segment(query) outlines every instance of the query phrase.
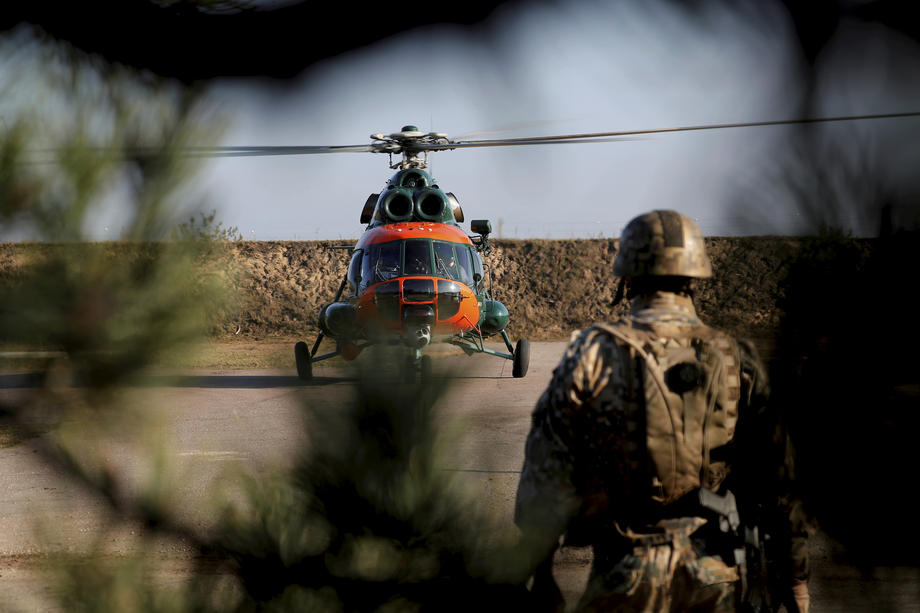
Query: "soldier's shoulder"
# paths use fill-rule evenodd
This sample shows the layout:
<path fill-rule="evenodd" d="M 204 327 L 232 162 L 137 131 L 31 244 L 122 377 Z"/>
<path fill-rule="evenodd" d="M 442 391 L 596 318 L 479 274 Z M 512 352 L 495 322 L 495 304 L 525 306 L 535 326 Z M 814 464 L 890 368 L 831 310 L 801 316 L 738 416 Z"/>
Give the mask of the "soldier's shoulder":
<path fill-rule="evenodd" d="M 736 340 L 740 352 L 743 359 L 748 359 L 753 361 L 760 362 L 760 356 L 755 344 L 750 339 L 740 338 Z"/>
<path fill-rule="evenodd" d="M 742 368 L 746 368 L 759 370 L 763 370 L 763 362 L 756 345 L 751 339 L 743 338 L 736 338 L 723 332 L 724 337 L 728 339 L 737 349 Z"/>
<path fill-rule="evenodd" d="M 628 320 L 623 319 L 610 322 L 596 322 L 589 326 L 573 333 L 571 337 L 570 346 L 577 345 L 583 346 L 600 343 L 616 343 L 619 335 L 628 334 L 632 327 Z"/>
<path fill-rule="evenodd" d="M 742 386 L 751 390 L 751 394 L 764 398 L 769 395 L 769 380 L 768 371 L 765 363 L 761 358 L 755 343 L 751 339 L 743 338 L 732 339 L 737 348 Z"/>
<path fill-rule="evenodd" d="M 745 339 L 737 337 L 720 328 L 714 327 L 704 323 L 696 328 L 691 335 L 701 338 L 721 348 L 738 352 L 743 357 L 746 355 L 752 355 L 756 357 L 756 350 L 753 344 Z"/>
<path fill-rule="evenodd" d="M 599 322 L 582 329 L 577 330 L 572 333 L 562 362 L 575 366 L 574 362 L 582 359 L 587 356 L 608 355 L 607 347 L 620 343 L 613 331 L 624 328 L 624 324 L 621 320 L 609 323 Z"/>

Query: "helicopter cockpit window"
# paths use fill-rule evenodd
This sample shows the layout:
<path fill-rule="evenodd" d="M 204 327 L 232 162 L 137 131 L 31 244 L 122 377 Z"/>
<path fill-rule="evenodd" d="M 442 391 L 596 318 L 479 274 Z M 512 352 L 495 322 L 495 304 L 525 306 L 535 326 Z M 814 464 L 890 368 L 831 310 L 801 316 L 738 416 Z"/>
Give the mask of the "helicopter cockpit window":
<path fill-rule="evenodd" d="M 473 278 L 471 262 L 471 257 L 469 248 L 465 246 L 457 245 L 457 253 L 460 270 L 460 280 L 465 284 L 471 287 L 473 286 Z"/>
<path fill-rule="evenodd" d="M 363 250 L 356 250 L 353 255 L 349 266 L 347 276 L 348 284 L 352 294 L 356 294 L 362 278 L 362 270 Z"/>
<path fill-rule="evenodd" d="M 361 281 L 360 285 L 362 290 L 371 285 L 397 277 L 399 273 L 400 253 L 400 240 L 371 246 L 367 251 L 363 259 Z"/>
<path fill-rule="evenodd" d="M 435 275 L 441 277 L 456 280 L 460 280 L 460 272 L 454 254 L 454 244 L 438 241 L 433 242 L 434 249 L 435 267 Z"/>
<path fill-rule="evenodd" d="M 431 269 L 431 252 L 430 241 L 426 240 L 407 240 L 405 244 L 404 275 L 413 275 L 428 276 L 432 274 Z"/>

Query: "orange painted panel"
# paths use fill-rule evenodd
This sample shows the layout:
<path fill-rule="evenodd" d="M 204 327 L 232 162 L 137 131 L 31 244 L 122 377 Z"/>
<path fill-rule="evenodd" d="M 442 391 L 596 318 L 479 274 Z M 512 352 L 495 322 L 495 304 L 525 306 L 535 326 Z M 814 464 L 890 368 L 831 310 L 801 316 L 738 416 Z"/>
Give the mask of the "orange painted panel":
<path fill-rule="evenodd" d="M 362 235 L 355 248 L 362 248 L 368 245 L 396 240 L 415 238 L 426 238 L 471 245 L 471 240 L 460 227 L 442 223 L 424 222 L 406 222 L 389 224 L 368 230 Z"/>
<path fill-rule="evenodd" d="M 402 304 L 421 305 L 430 304 L 438 314 L 438 318 L 431 330 L 433 335 L 450 335 L 474 329 L 479 320 L 480 308 L 474 292 L 467 286 L 454 280 L 437 277 L 400 277 L 369 287 L 356 301 L 356 313 L 358 324 L 365 330 L 378 326 L 382 329 L 397 332 L 403 328 L 400 317 Z M 395 289 L 394 283 L 399 285 L 401 291 L 402 282 L 407 279 L 430 279 L 436 289 L 439 281 L 446 281 L 456 286 L 461 296 L 460 303 L 456 313 L 443 320 L 439 312 L 437 296 L 433 295 L 432 300 L 406 302 L 402 293 L 387 292 L 391 297 L 389 307 L 379 307 L 375 298 L 378 291 L 384 289 Z M 400 308 L 396 310 L 396 299 Z"/>

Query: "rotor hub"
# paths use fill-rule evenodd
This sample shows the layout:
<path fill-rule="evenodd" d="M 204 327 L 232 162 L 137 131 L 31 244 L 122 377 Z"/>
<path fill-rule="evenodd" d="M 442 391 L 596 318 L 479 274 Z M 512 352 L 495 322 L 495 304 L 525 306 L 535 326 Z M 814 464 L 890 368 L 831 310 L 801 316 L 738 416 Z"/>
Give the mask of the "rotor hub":
<path fill-rule="evenodd" d="M 436 132 L 421 132 L 415 125 L 406 125 L 398 132 L 389 134 L 377 133 L 371 135 L 375 152 L 388 153 L 391 158 L 390 168 L 395 169 L 408 169 L 413 168 L 424 169 L 428 168 L 428 149 L 437 145 L 442 147 L 451 143 L 446 133 Z M 403 158 L 394 163 L 392 158 L 393 154 L 401 154 Z"/>

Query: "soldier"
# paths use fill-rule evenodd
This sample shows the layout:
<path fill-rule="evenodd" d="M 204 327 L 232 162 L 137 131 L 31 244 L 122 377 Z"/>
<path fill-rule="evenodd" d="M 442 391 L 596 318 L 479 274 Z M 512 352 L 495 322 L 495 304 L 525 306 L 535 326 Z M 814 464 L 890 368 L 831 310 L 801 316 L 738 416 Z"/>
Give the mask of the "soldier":
<path fill-rule="evenodd" d="M 692 219 L 672 211 L 654 211 L 633 219 L 623 231 L 613 271 L 629 287 L 630 315 L 613 324 L 596 324 L 575 334 L 534 411 L 515 508 L 515 520 L 540 563 L 531 590 L 539 602 L 558 609 L 564 603 L 551 574 L 552 556 L 559 543 L 592 546 L 595 560 L 578 609 L 596 611 L 689 611 L 777 610 L 782 603 L 791 612 L 808 610 L 807 524 L 793 489 L 792 456 L 787 437 L 769 404 L 766 374 L 752 345 L 702 324 L 696 314 L 692 298 L 697 279 L 711 277 L 711 266 L 699 228 Z"/>

